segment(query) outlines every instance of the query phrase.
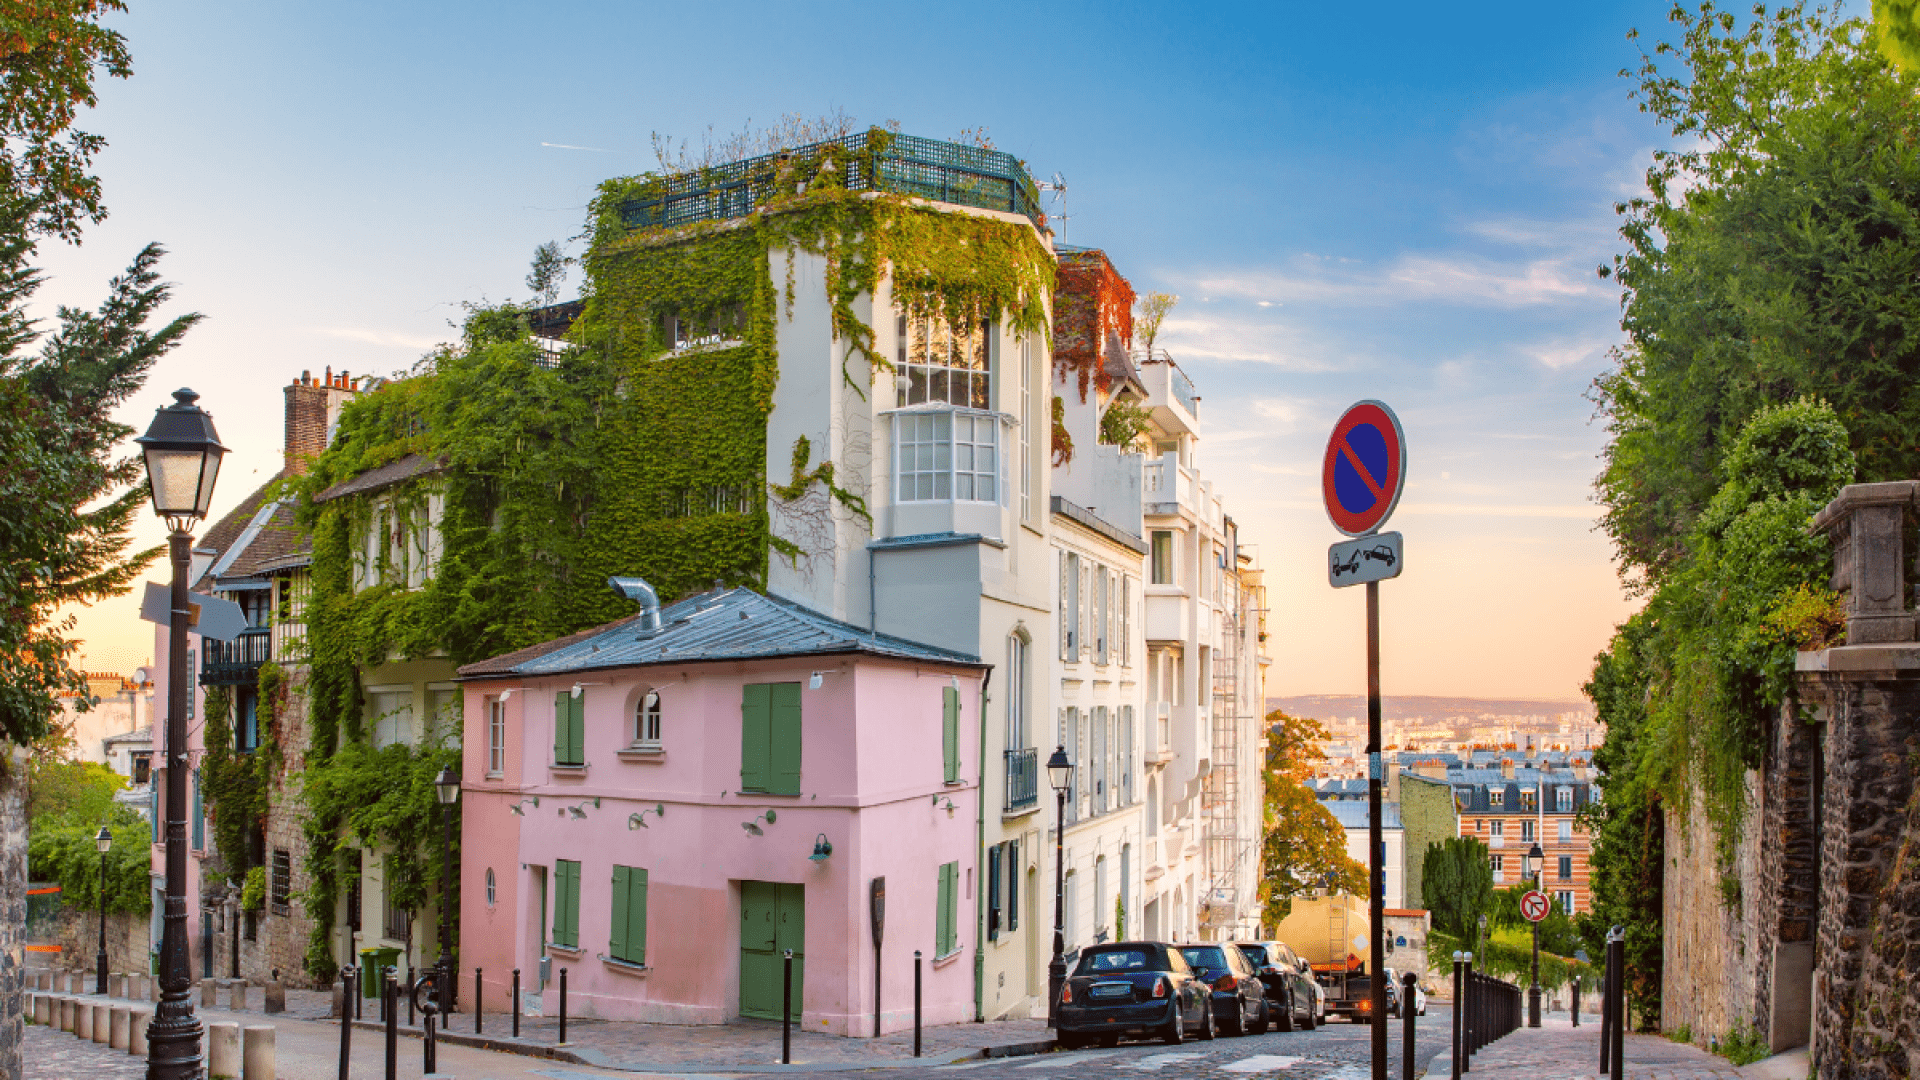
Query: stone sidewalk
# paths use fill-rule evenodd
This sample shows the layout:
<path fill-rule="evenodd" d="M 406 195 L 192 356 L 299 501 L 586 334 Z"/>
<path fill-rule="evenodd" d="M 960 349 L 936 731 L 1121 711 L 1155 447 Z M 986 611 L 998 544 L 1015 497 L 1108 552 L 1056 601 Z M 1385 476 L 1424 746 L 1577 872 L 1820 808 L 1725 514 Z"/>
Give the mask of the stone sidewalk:
<path fill-rule="evenodd" d="M 510 1013 L 487 1011 L 480 1036 L 475 1036 L 472 1012 L 456 1013 L 444 1033 L 446 1042 L 511 1053 L 527 1054 L 627 1071 L 704 1072 L 774 1071 L 781 1069 L 781 1025 L 776 1021 L 740 1020 L 721 1025 L 684 1026 L 613 1021 L 569 1016 L 566 1044 L 558 1044 L 558 1018 L 522 1016 L 519 1039 L 513 1039 Z M 929 1026 L 922 1031 L 922 1058 L 914 1059 L 911 1029 L 876 1038 L 849 1038 L 802 1030 L 796 1023 L 792 1032 L 792 1068 L 824 1071 L 852 1066 L 878 1068 L 949 1063 L 967 1059 L 1031 1054 L 1051 1049 L 1052 1038 L 1043 1019 Z M 312 991 L 288 991 L 285 1018 L 330 1022 L 331 995 Z M 355 1039 L 374 1037 L 378 1027 L 378 1002 L 367 1000 Z M 399 1027 L 408 1037 L 419 1034 L 418 1024 L 408 1024 L 403 1006 Z"/>
<path fill-rule="evenodd" d="M 1580 1027 L 1574 1029 L 1565 1014 L 1545 1017 L 1539 1030 L 1524 1027 L 1484 1047 L 1471 1057 L 1471 1070 L 1463 1075 L 1478 1080 L 1540 1080 L 1547 1077 L 1568 1080 L 1607 1080 L 1599 1073 L 1600 1029 L 1598 1018 L 1584 1018 Z M 1805 1051 L 1787 1053 L 1743 1068 L 1698 1047 L 1652 1035 L 1629 1033 L 1624 1037 L 1625 1076 L 1634 1080 L 1803 1080 L 1808 1074 Z M 1451 1077 L 1451 1056 L 1445 1052 L 1430 1063 L 1426 1075 L 1431 1080 Z"/>

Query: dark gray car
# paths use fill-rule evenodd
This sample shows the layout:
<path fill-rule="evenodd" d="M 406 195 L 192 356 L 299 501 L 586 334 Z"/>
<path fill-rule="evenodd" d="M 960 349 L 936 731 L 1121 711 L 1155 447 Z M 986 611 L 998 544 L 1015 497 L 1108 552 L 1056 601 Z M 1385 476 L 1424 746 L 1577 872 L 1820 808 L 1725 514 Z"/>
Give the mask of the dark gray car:
<path fill-rule="evenodd" d="M 1281 941 L 1235 942 L 1253 967 L 1264 985 L 1272 1022 L 1280 1031 L 1313 1030 L 1316 1026 L 1316 994 L 1311 979 L 1303 973 L 1303 963 L 1288 945 Z"/>

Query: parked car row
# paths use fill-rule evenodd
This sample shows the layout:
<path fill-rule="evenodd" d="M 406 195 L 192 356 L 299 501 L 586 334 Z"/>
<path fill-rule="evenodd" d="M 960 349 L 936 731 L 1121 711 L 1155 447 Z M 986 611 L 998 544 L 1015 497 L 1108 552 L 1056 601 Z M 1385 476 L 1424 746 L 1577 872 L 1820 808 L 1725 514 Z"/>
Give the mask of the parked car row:
<path fill-rule="evenodd" d="M 1283 1031 L 1315 1029 L 1324 1019 L 1324 1004 L 1307 966 L 1285 943 L 1272 941 L 1174 945 L 1160 942 L 1117 942 L 1087 947 L 1063 985 L 1054 1023 L 1061 1047 L 1072 1049 L 1098 1042 L 1105 1047 L 1115 1045 L 1124 1037 L 1157 1038 L 1176 1045 L 1191 1037 L 1210 1041 L 1219 1029 L 1236 1036 L 1260 1034 L 1272 1025 Z"/>

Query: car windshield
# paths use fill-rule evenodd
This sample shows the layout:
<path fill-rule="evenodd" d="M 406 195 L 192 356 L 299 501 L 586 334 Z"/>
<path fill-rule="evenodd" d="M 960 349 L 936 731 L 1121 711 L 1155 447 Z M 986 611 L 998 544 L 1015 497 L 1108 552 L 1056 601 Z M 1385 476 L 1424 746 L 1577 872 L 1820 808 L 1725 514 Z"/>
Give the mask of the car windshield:
<path fill-rule="evenodd" d="M 1190 964 L 1201 967 L 1223 969 L 1228 967 L 1228 961 L 1219 946 L 1199 946 L 1197 947 L 1184 947 L 1180 950 Z"/>
<path fill-rule="evenodd" d="M 1090 953 L 1082 959 L 1079 970 L 1083 974 L 1094 974 L 1114 972 L 1155 970 L 1148 950 L 1138 949 L 1126 949 Z"/>

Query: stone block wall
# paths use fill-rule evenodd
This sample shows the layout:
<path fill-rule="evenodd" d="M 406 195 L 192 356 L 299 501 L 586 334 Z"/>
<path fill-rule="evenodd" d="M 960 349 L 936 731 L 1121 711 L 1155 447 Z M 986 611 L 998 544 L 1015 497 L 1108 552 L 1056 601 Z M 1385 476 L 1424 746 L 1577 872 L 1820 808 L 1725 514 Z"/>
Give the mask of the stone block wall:
<path fill-rule="evenodd" d="M 1914 773 L 1920 768 L 1920 647 L 1847 646 L 1817 654 L 1825 669 L 1802 673 L 1802 685 L 1822 695 L 1825 743 L 1820 825 L 1818 920 L 1813 994 L 1812 1060 L 1822 1075 L 1874 1078 L 1911 1076 L 1920 1071 L 1920 1003 L 1913 989 L 1920 978 L 1920 871 L 1912 863 L 1920 838 Z"/>
<path fill-rule="evenodd" d="M 1404 901 L 1408 908 L 1425 908 L 1423 874 L 1424 862 L 1429 844 L 1442 842 L 1459 834 L 1459 815 L 1455 805 L 1451 784 L 1408 772 L 1398 776 L 1398 795 L 1404 834 Z"/>
<path fill-rule="evenodd" d="M 149 973 L 152 969 L 152 956 L 158 945 L 151 940 L 151 919 L 149 914 L 110 913 L 106 918 L 106 930 L 109 971 L 113 973 Z M 60 947 L 57 961 L 46 961 L 49 965 L 60 969 L 94 971 L 99 948 L 100 918 L 98 912 L 63 904 L 55 923 L 55 943 Z"/>
<path fill-rule="evenodd" d="M 1753 958 L 1761 951 L 1754 891 L 1747 887 L 1758 866 L 1760 816 L 1750 809 L 1729 868 L 1721 865 L 1712 828 L 1697 793 L 1684 813 L 1671 804 L 1665 822 L 1666 865 L 1664 876 L 1661 1029 L 1670 1032 L 1686 1026 L 1699 1038 L 1724 1035 L 1736 1021 L 1752 1022 L 1756 1000 L 1764 993 Z M 1729 870 L 1741 886 L 1732 903 L 1722 884 L 1723 870 Z M 1759 774 L 1748 775 L 1749 808 L 1755 808 Z"/>

